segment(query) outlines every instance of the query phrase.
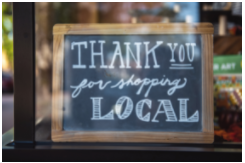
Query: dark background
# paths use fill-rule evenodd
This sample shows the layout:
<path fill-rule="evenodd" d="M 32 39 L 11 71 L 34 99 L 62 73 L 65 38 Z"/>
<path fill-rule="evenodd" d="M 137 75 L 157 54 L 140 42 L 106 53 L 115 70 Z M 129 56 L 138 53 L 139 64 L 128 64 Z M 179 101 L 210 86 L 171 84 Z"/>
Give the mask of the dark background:
<path fill-rule="evenodd" d="M 143 35 L 139 36 L 135 35 L 130 35 L 119 36 L 115 35 L 105 36 L 96 35 L 90 36 L 79 36 L 65 35 L 65 42 L 64 77 L 64 109 L 63 130 L 109 131 L 186 131 L 202 131 L 202 125 L 201 112 L 202 100 L 201 90 L 202 86 L 201 71 L 201 35 Z M 130 48 L 135 55 L 136 53 L 136 47 L 133 42 L 142 42 L 140 52 L 142 69 L 135 69 L 134 61 L 131 57 L 131 69 L 119 69 L 120 62 L 115 62 L 115 69 L 100 69 L 100 56 L 95 56 L 95 65 L 97 65 L 95 69 L 90 69 L 89 66 L 91 63 L 91 49 L 89 41 L 96 40 L 94 47 L 94 52 L 100 52 L 100 45 L 97 40 L 106 40 L 103 51 L 105 64 L 109 66 L 116 46 L 111 43 L 115 40 L 120 42 L 123 58 L 126 54 L 126 47 L 123 42 L 131 42 Z M 177 89 L 173 95 L 168 96 L 167 92 L 170 86 L 157 86 L 152 88 L 147 98 L 143 96 L 149 86 L 144 87 L 140 95 L 135 95 L 139 87 L 133 86 L 126 86 L 121 90 L 117 88 L 110 88 L 110 86 L 115 84 L 123 78 L 126 82 L 133 74 L 135 75 L 134 79 L 139 78 L 155 78 L 162 79 L 163 75 L 171 81 L 177 79 L 181 79 L 180 85 L 184 82 L 183 78 L 187 78 L 187 85 L 183 88 Z M 121 96 L 127 96 L 132 99 L 134 106 L 132 113 L 128 118 L 121 120 L 114 113 L 114 120 L 91 120 L 92 116 L 92 102 L 91 97 L 104 97 L 101 101 L 101 116 L 107 114 L 113 107 Z M 179 103 L 178 98 L 189 98 L 187 104 L 188 118 L 197 110 L 199 111 L 199 122 L 185 123 L 187 122 L 166 122 L 166 117 L 165 113 L 159 114 L 156 119 L 160 122 L 151 122 L 157 110 L 160 103 L 158 100 L 163 99 L 169 99 L 171 102 L 178 120 L 179 120 Z M 170 49 L 166 43 L 178 43 L 175 52 L 175 63 L 180 63 L 178 58 L 179 54 L 179 47 L 182 43 L 185 48 L 185 59 L 183 63 L 189 63 L 185 44 L 186 42 L 196 43 L 195 52 L 195 58 L 192 64 L 194 70 L 169 70 L 170 65 L 171 53 Z M 71 95 L 74 89 L 70 89 L 70 85 L 79 85 L 81 81 L 86 78 L 90 81 L 96 81 L 103 80 L 105 82 L 110 80 L 112 83 L 106 87 L 103 91 L 99 90 L 97 85 L 90 89 L 84 88 L 77 97 L 72 99 Z M 158 69 L 153 68 L 153 59 L 150 53 L 149 60 L 150 69 L 144 69 L 145 61 L 145 41 L 150 41 L 149 49 L 156 45 L 156 41 L 164 41 L 156 50 L 155 49 L 157 61 L 160 66 Z M 135 112 L 136 103 L 141 100 L 146 98 L 152 101 L 152 106 L 150 110 L 145 104 L 143 111 L 143 116 L 149 112 L 151 113 L 150 122 L 144 122 L 138 119 Z M 86 50 L 82 45 L 81 50 L 82 55 L 81 63 L 86 65 L 87 69 L 73 69 L 72 66 L 78 64 L 78 50 L 77 46 L 71 51 L 71 42 L 87 41 L 88 46 Z M 119 61 L 119 57 L 115 60 Z M 191 45 L 189 50 L 191 51 Z M 125 102 L 123 107 L 125 107 Z"/>

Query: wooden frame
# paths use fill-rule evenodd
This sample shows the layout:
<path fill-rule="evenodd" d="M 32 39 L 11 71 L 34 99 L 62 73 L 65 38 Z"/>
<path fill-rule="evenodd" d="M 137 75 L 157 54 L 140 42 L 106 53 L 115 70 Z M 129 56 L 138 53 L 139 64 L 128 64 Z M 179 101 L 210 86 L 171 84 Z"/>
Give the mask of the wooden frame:
<path fill-rule="evenodd" d="M 211 23 L 190 24 L 178 23 L 170 24 L 168 24 L 59 24 L 54 26 L 53 31 L 54 38 L 53 45 L 53 93 L 52 116 L 52 140 L 58 142 L 135 142 L 178 143 L 212 143 L 214 138 L 213 117 L 213 27 Z M 62 93 L 63 78 L 64 42 L 64 35 L 88 35 L 92 34 L 111 35 L 115 34 L 120 35 L 139 34 L 137 35 L 156 34 L 201 34 L 202 38 L 202 80 L 202 116 L 203 132 L 127 132 L 110 132 L 112 131 L 104 132 L 100 131 L 96 132 L 68 131 L 63 131 L 62 126 L 62 117 L 63 91 Z"/>

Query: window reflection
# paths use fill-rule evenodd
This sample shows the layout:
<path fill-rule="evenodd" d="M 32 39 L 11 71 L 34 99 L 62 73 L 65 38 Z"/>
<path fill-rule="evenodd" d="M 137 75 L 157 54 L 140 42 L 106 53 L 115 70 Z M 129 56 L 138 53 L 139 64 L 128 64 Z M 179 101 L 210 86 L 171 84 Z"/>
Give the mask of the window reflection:
<path fill-rule="evenodd" d="M 215 31 L 214 36 L 214 53 L 218 55 L 227 54 L 241 54 L 242 50 L 241 41 L 241 16 L 239 7 L 239 3 L 233 3 L 229 2 L 225 3 L 196 3 L 158 2 L 151 2 L 147 3 L 143 2 L 137 3 L 133 2 L 125 3 L 120 2 L 116 3 L 103 2 L 101 3 L 92 2 L 60 3 L 61 2 L 51 3 L 41 2 L 43 3 L 35 3 L 36 10 L 35 14 L 36 18 L 36 86 L 37 97 L 36 104 L 36 116 L 37 122 L 41 122 L 44 118 L 49 125 L 50 125 L 52 97 L 52 66 L 53 42 L 52 29 L 54 24 L 61 23 L 122 23 L 165 23 L 180 22 L 184 23 L 201 22 L 209 22 L 213 23 Z M 107 79 L 112 78 L 113 80 L 124 79 L 130 79 L 132 72 L 137 77 L 144 77 L 141 71 L 136 68 L 137 64 L 132 58 L 130 62 L 131 69 L 120 69 L 121 62 L 118 58 L 114 60 L 115 69 L 96 69 L 96 74 L 100 75 Z M 123 40 L 126 42 L 131 42 L 130 46 L 133 53 L 136 54 L 136 48 L 133 44 L 133 42 L 142 42 L 140 51 L 144 51 L 142 38 L 136 38 L 134 41 L 132 38 Z M 51 139 L 46 135 L 50 135 L 50 129 L 45 129 L 45 134 L 40 133 L 40 128 L 37 128 L 37 139 L 42 140 Z M 113 59 L 114 51 L 109 49 L 104 59 L 106 65 L 110 65 Z M 126 55 L 125 45 L 122 43 L 122 59 L 126 66 Z M 116 105 L 112 105 L 108 108 L 114 108 L 115 112 L 123 112 Z M 197 46 L 195 50 L 197 54 L 196 57 L 201 57 L 200 53 L 201 49 Z M 100 59 L 95 60 L 96 67 L 100 66 Z M 141 56 L 140 62 L 145 63 L 145 58 Z M 149 70 L 147 73 L 152 76 L 155 75 Z M 108 92 L 108 94 L 118 93 L 118 91 Z M 217 125 L 221 131 L 223 125 Z M 151 60 L 151 65 L 154 65 L 154 60 Z M 157 108 L 157 104 L 153 103 L 152 105 Z M 218 124 L 217 116 L 217 115 L 215 123 Z M 167 45 L 162 46 L 163 50 Z M 176 29 L 181 28 L 176 25 Z M 174 41 L 168 38 L 170 42 Z M 155 46 L 152 43 L 150 47 Z M 181 38 L 178 42 L 182 42 Z M 69 98 L 64 98 L 69 101 Z M 70 95 L 69 91 L 67 97 Z M 88 61 L 90 62 L 90 57 Z M 144 64 L 140 66 L 145 66 Z"/>

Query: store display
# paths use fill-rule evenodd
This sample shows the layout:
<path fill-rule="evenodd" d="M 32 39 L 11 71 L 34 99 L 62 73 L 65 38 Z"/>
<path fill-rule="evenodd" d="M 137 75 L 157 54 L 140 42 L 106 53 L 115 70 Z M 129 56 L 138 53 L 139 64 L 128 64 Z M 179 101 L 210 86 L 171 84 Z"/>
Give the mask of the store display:
<path fill-rule="evenodd" d="M 242 56 L 218 56 L 214 58 L 214 74 L 215 72 L 214 81 L 214 107 L 215 115 L 214 119 L 215 129 L 215 141 L 224 141 L 241 142 L 242 140 L 242 82 L 242 75 L 241 62 Z M 219 72 L 217 67 L 223 67 L 223 69 L 219 69 Z"/>
<path fill-rule="evenodd" d="M 93 142 L 161 142 L 184 143 L 213 143 L 213 116 L 212 112 L 213 96 L 212 66 L 212 36 L 213 30 L 212 25 L 207 23 L 199 24 L 157 24 L 114 24 L 110 25 L 92 24 L 59 24 L 54 26 L 54 60 L 52 123 L 52 140 L 58 142 L 70 141 Z"/>

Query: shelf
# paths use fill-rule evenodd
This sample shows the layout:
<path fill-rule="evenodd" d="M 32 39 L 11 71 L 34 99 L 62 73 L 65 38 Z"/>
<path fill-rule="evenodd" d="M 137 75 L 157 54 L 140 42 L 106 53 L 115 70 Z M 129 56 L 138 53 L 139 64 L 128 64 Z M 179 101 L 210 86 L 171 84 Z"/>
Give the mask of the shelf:
<path fill-rule="evenodd" d="M 201 21 L 204 22 L 210 22 L 215 23 L 219 22 L 219 16 L 223 15 L 227 16 L 227 22 L 233 22 L 237 24 L 242 25 L 242 16 L 234 15 L 233 16 L 231 10 L 227 11 L 219 10 L 212 10 L 210 11 L 201 11 Z"/>
<path fill-rule="evenodd" d="M 214 53 L 217 54 L 236 54 L 240 51 L 242 51 L 242 36 L 215 36 L 214 39 Z"/>
<path fill-rule="evenodd" d="M 231 15 L 231 10 L 207 10 L 205 11 L 200 11 L 204 14 L 212 14 L 225 15 Z"/>
<path fill-rule="evenodd" d="M 13 138 L 13 129 L 3 135 L 4 136 L 2 149 L 3 161 L 70 161 L 68 162 L 75 161 L 145 161 L 203 161 L 211 161 L 234 161 L 242 161 L 242 143 L 224 143 L 202 144 L 176 144 L 142 143 L 77 143 L 73 143 L 35 142 L 35 144 L 27 146 L 23 144 L 24 145 L 15 146 L 15 142 L 9 143 Z"/>

